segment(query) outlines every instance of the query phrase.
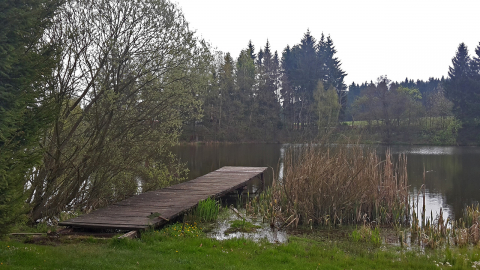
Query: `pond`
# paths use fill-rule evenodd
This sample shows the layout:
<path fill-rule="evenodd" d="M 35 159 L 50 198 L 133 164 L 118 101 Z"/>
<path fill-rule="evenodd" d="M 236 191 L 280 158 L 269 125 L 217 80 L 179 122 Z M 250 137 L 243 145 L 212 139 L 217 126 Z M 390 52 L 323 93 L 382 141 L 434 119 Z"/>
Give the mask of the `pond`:
<path fill-rule="evenodd" d="M 426 188 L 426 210 L 427 218 L 431 213 L 435 217 L 442 207 L 444 214 L 456 219 L 460 217 L 465 206 L 480 202 L 480 147 L 460 147 L 420 146 L 391 146 L 390 151 L 395 156 L 401 153 L 407 154 L 407 162 L 408 179 L 412 198 L 418 195 L 423 184 Z M 271 167 L 273 170 L 268 170 L 267 179 L 272 179 L 272 171 L 274 171 L 277 179 L 279 172 L 279 168 L 282 168 L 282 156 L 285 150 L 290 145 L 282 144 L 197 144 L 195 145 L 183 145 L 175 147 L 172 151 L 179 157 L 181 161 L 186 163 L 190 171 L 188 179 L 193 179 L 225 166 L 248 166 Z M 385 153 L 386 146 L 376 146 L 377 153 Z M 249 187 L 250 191 L 254 192 L 256 188 L 255 184 Z"/>

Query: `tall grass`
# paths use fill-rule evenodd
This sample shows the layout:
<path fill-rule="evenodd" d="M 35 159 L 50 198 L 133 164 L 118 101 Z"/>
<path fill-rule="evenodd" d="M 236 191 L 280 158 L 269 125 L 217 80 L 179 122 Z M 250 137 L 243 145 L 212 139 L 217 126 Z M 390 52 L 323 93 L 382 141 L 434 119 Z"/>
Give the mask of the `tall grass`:
<path fill-rule="evenodd" d="M 393 163 L 391 153 L 387 151 L 385 160 L 381 160 L 375 151 L 368 151 L 358 145 L 339 145 L 331 147 L 320 147 L 316 145 L 306 145 L 301 148 L 287 150 L 284 159 L 284 177 L 279 181 L 275 181 L 270 191 L 266 195 L 271 200 L 269 205 L 258 203 L 257 207 L 268 218 L 275 222 L 291 224 L 329 225 L 356 224 L 367 222 L 374 222 L 378 224 L 403 224 L 409 222 L 409 204 L 407 182 L 406 159 L 404 155 L 399 156 L 398 162 Z"/>
<path fill-rule="evenodd" d="M 220 205 L 215 199 L 211 198 L 206 198 L 208 199 L 199 202 L 198 205 L 195 210 L 194 213 L 195 218 L 202 222 L 208 222 L 215 221 L 217 218 L 219 213 L 220 207 Z"/>
<path fill-rule="evenodd" d="M 327 226 L 347 224 L 362 224 L 361 229 L 353 232 L 352 239 L 363 238 L 363 232 L 373 232 L 378 225 L 388 226 L 397 229 L 400 244 L 417 244 L 425 247 L 436 248 L 452 244 L 463 246 L 480 243 L 480 206 L 467 206 L 464 211 L 463 218 L 456 221 L 444 216 L 442 209 L 434 219 L 433 212 L 428 219 L 425 212 L 425 184 L 420 188 L 419 193 L 410 200 L 408 188 L 406 155 L 401 155 L 394 161 L 390 152 L 386 152 L 384 159 L 380 159 L 376 152 L 367 150 L 358 145 L 341 145 L 330 147 L 320 147 L 316 145 L 307 145 L 299 148 L 289 149 L 284 158 L 284 178 L 274 181 L 271 187 L 248 203 L 246 207 L 247 214 L 261 217 L 273 227 L 279 228 L 292 226 L 307 225 L 313 229 L 314 225 Z"/>

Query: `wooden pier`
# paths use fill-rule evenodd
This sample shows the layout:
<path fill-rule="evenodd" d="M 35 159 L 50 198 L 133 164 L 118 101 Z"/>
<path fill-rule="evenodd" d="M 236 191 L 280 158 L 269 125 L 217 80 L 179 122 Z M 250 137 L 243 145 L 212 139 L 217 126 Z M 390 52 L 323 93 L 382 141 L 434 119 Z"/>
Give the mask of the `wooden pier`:
<path fill-rule="evenodd" d="M 78 217 L 58 223 L 62 226 L 69 226 L 75 228 L 109 229 L 132 230 L 142 230 L 151 227 L 157 227 L 179 216 L 193 208 L 197 205 L 199 201 L 212 197 L 217 198 L 246 185 L 253 178 L 258 177 L 263 181 L 264 173 L 268 167 L 222 167 L 222 168 L 190 181 L 182 183 L 158 190 L 140 194 L 106 207 Z"/>

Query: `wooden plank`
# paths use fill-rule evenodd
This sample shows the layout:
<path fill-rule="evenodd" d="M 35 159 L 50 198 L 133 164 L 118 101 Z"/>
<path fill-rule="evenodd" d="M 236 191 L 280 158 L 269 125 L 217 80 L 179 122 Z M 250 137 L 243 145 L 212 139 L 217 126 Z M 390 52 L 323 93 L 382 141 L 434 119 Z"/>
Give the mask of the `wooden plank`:
<path fill-rule="evenodd" d="M 58 225 L 89 228 L 96 228 L 125 229 L 132 230 L 145 229 L 151 226 L 157 226 L 186 212 L 195 207 L 199 201 L 212 197 L 219 197 L 248 184 L 246 183 L 256 177 L 263 178 L 263 173 L 268 169 L 265 167 L 224 167 L 215 171 L 187 182 L 181 183 L 159 190 L 147 192 L 136 196 L 131 197 L 106 207 L 78 217 L 60 223 Z M 147 217 L 152 213 L 160 213 L 162 217 L 151 219 Z"/>
<path fill-rule="evenodd" d="M 138 233 L 138 232 L 134 230 L 135 231 L 131 231 L 123 235 L 118 237 L 118 239 L 129 238 L 129 239 L 133 239 L 137 237 Z"/>

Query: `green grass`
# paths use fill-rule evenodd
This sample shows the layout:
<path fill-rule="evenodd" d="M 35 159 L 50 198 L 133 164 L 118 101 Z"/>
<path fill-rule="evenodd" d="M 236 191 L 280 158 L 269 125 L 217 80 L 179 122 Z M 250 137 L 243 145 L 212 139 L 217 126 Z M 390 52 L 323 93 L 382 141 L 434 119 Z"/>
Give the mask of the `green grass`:
<path fill-rule="evenodd" d="M 286 244 L 272 244 L 265 242 L 256 243 L 245 239 L 235 239 L 220 241 L 206 238 L 202 235 L 179 236 L 165 231 L 182 228 L 184 224 L 178 224 L 163 230 L 142 233 L 142 238 L 133 240 L 123 239 L 97 240 L 86 237 L 68 244 L 55 241 L 41 245 L 27 244 L 14 240 L 0 241 L 0 269 L 164 269 L 441 269 L 435 264 L 452 264 L 448 269 L 470 269 L 475 262 L 480 261 L 480 247 L 418 252 L 397 247 L 377 247 L 370 243 L 356 242 L 314 233 L 298 237 L 292 236 Z"/>
<path fill-rule="evenodd" d="M 352 231 L 351 238 L 354 242 L 361 242 L 359 241 L 370 242 L 375 246 L 379 246 L 382 244 L 382 240 L 380 236 L 380 232 L 378 228 L 373 229 L 367 226 L 361 226 L 360 229 L 357 228 Z"/>

